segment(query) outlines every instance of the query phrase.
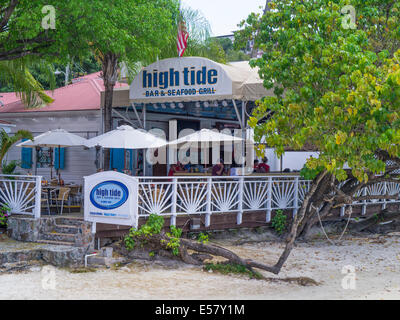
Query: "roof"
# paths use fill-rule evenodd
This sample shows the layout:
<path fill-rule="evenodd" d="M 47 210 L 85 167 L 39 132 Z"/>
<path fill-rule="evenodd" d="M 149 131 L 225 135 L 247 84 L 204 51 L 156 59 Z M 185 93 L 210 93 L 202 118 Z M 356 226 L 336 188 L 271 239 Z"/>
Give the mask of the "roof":
<path fill-rule="evenodd" d="M 11 123 L 0 119 L 0 126 L 15 126 L 15 125 Z"/>
<path fill-rule="evenodd" d="M 100 75 L 100 72 L 91 74 L 71 80 L 72 84 L 56 89 L 52 91 L 48 90 L 46 94 L 53 98 L 54 102 L 43 107 L 27 109 L 15 92 L 5 93 L 0 93 L 1 97 L 0 99 L 4 105 L 0 107 L 0 113 L 13 113 L 36 112 L 70 111 L 91 110 L 99 110 L 100 108 L 101 93 L 104 89 L 103 80 Z M 128 85 L 123 83 L 117 83 L 115 88 L 119 88 Z"/>
<path fill-rule="evenodd" d="M 122 105 L 129 105 L 130 102 L 137 103 L 158 103 L 169 102 L 202 101 L 233 99 L 245 101 L 255 101 L 265 96 L 272 96 L 274 91 L 265 89 L 263 85 L 263 80 L 259 78 L 258 68 L 251 68 L 248 61 L 232 62 L 227 64 L 223 64 L 215 62 L 206 58 L 198 57 L 184 57 L 182 58 L 171 58 L 158 61 L 144 68 L 135 78 L 129 88 L 124 87 L 116 92 L 116 100 L 122 100 Z M 206 77 L 206 72 L 216 72 L 211 74 L 213 83 L 202 85 L 198 83 L 194 83 L 196 78 L 195 73 L 196 71 L 197 79 Z M 175 89 L 180 94 L 170 95 L 170 89 Z M 128 101 L 123 101 L 127 96 L 125 91 L 130 91 Z M 166 79 L 163 83 L 165 90 L 161 85 L 161 78 Z M 182 90 L 189 93 L 181 94 Z M 170 86 L 165 89 L 165 85 Z M 203 90 L 204 87 L 209 91 Z M 159 79 L 157 84 L 157 75 Z M 181 79 L 185 76 L 185 80 Z"/>

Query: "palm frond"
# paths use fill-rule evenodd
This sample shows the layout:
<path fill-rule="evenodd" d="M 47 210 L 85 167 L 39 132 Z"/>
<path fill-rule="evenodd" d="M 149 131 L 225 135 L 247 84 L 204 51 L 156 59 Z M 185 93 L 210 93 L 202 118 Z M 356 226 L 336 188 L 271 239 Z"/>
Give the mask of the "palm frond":
<path fill-rule="evenodd" d="M 13 145 L 22 139 L 28 139 L 32 140 L 34 139 L 31 132 L 27 130 L 19 130 L 13 135 L 8 135 L 4 129 L 0 129 L 0 164 L 2 164 L 3 160 L 3 159 L 8 151 L 11 147 Z"/>
<path fill-rule="evenodd" d="M 0 61 L 0 82 L 1 82 L 7 85 L 11 85 L 24 104 L 29 108 L 37 107 L 53 102 L 54 100 L 46 94 L 41 84 L 33 77 L 28 68 L 27 60 L 21 59 L 6 61 Z"/>

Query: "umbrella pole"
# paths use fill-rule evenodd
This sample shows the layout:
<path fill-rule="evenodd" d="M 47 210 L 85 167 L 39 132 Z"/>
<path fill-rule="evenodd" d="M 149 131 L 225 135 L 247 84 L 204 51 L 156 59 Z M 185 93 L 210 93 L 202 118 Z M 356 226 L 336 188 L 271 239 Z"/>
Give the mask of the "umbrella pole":
<path fill-rule="evenodd" d="M 143 155 L 143 175 L 145 178 L 146 174 L 146 162 L 145 158 L 146 154 L 145 156 L 145 151 L 146 150 L 142 149 Z"/>
<path fill-rule="evenodd" d="M 59 154 L 58 159 L 58 171 L 59 183 L 61 186 L 61 180 L 60 169 L 60 165 L 61 151 L 60 153 L 61 149 L 59 144 L 58 149 Z"/>
<path fill-rule="evenodd" d="M 50 174 L 51 179 L 50 180 L 54 179 L 53 178 L 52 172 L 53 164 L 53 149 L 55 148 L 50 148 L 50 163 L 51 173 L 50 171 L 51 175 Z"/>
<path fill-rule="evenodd" d="M 37 166 L 38 152 L 38 147 L 36 147 L 35 150 L 35 177 L 37 174 Z"/>

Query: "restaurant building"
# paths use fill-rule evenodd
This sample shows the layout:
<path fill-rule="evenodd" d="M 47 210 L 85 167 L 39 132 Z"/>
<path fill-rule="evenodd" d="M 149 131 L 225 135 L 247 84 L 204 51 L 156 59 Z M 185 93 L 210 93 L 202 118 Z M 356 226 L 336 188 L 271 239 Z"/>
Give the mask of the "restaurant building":
<path fill-rule="evenodd" d="M 205 128 L 210 129 L 243 131 L 248 139 L 251 134 L 246 125 L 256 100 L 273 93 L 265 89 L 256 69 L 251 68 L 248 61 L 220 64 L 205 58 L 195 57 L 163 59 L 143 68 L 130 85 L 120 82 L 115 86 L 113 101 L 113 128 L 126 125 L 164 133 L 164 139 L 171 140 L 178 138 L 180 134 Z M 2 93 L 0 112 L 1 123 L 11 134 L 21 129 L 27 129 L 35 136 L 47 131 L 60 128 L 88 139 L 102 133 L 102 119 L 101 106 L 104 101 L 104 89 L 103 82 L 99 72 L 71 80 L 72 84 L 47 92 L 55 101 L 43 107 L 32 109 L 27 108 L 15 93 Z M 82 184 L 83 177 L 95 173 L 102 165 L 101 150 L 74 147 L 60 150 L 60 167 L 63 181 Z M 58 167 L 55 155 L 51 164 L 50 150 L 46 148 L 34 149 L 20 148 L 13 146 L 5 159 L 21 161 L 20 173 L 41 175 L 46 179 L 50 179 Z M 115 149 L 111 150 L 111 167 L 121 172 L 126 168 L 134 175 L 166 176 L 169 169 L 171 153 L 167 154 L 167 163 L 153 165 L 143 161 L 145 154 L 141 151 Z M 278 159 L 270 148 L 266 151 L 271 170 L 276 172 L 284 169 L 299 170 L 309 155 L 314 153 L 305 152 L 287 153 L 283 159 Z"/>

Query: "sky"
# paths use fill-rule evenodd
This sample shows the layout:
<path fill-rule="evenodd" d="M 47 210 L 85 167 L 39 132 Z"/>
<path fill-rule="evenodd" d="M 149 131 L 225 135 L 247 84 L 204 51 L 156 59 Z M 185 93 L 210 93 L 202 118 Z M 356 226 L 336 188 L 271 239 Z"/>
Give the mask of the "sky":
<path fill-rule="evenodd" d="M 238 29 L 237 25 L 243 20 L 252 12 L 260 13 L 264 10 L 260 8 L 265 6 L 265 0 L 181 0 L 183 6 L 188 6 L 201 12 L 208 20 L 211 26 L 213 36 L 227 35 Z"/>

